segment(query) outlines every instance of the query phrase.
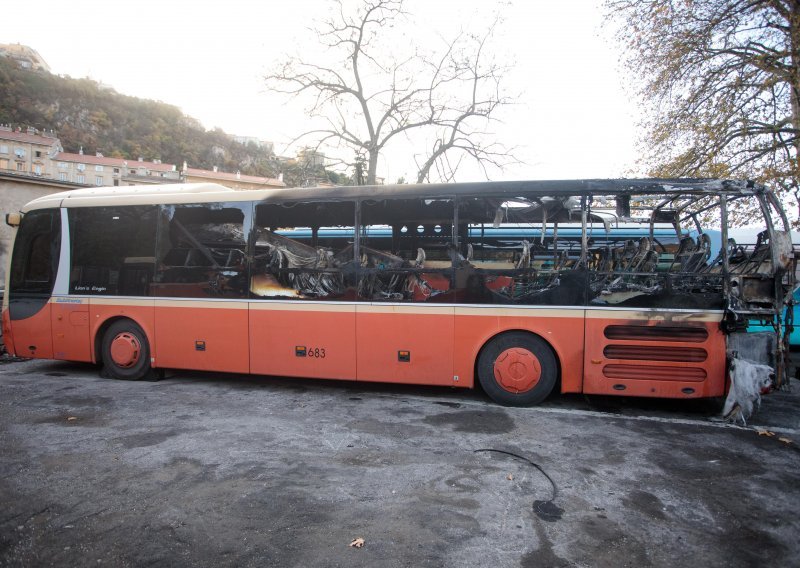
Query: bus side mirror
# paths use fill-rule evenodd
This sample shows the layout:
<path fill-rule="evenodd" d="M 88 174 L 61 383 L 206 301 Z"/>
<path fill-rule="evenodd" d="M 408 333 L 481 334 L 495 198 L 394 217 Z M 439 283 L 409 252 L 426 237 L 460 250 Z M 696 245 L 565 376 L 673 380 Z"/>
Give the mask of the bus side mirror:
<path fill-rule="evenodd" d="M 12 227 L 16 227 L 20 224 L 22 216 L 21 213 L 16 212 L 14 213 L 7 213 L 5 218 L 6 224 Z"/>

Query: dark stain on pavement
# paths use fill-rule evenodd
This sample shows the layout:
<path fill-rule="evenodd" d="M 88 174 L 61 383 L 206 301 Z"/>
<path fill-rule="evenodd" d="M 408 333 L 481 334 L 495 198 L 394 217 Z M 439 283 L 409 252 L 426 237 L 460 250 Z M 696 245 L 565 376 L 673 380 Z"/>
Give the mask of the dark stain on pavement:
<path fill-rule="evenodd" d="M 155 446 L 171 438 L 179 435 L 189 430 L 171 429 L 161 431 L 138 433 L 116 438 L 113 441 L 120 444 L 127 449 Z"/>
<path fill-rule="evenodd" d="M 640 512 L 646 516 L 653 519 L 664 520 L 666 517 L 664 513 L 664 506 L 661 500 L 651 493 L 637 489 L 629 492 L 627 496 L 622 499 L 624 505 Z"/>
<path fill-rule="evenodd" d="M 504 410 L 492 410 L 470 410 L 451 413 L 444 413 L 430 416 L 424 419 L 425 423 L 435 426 L 452 426 L 455 431 L 462 432 L 493 434 L 509 433 L 516 427 L 513 420 Z"/>

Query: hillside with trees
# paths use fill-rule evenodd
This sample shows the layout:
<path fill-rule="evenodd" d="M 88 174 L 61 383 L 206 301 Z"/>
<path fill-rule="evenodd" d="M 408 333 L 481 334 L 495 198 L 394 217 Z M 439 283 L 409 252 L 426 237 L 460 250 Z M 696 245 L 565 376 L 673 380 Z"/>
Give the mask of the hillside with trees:
<path fill-rule="evenodd" d="M 272 154 L 252 143 L 245 145 L 235 141 L 221 129 L 207 130 L 194 118 L 184 115 L 178 107 L 165 103 L 123 95 L 90 79 L 76 79 L 20 69 L 12 60 L 0 57 L 0 123 L 55 131 L 66 152 L 78 152 L 81 147 L 88 153 L 100 152 L 107 156 L 135 159 L 141 157 L 180 165 L 185 161 L 192 167 L 211 169 L 214 165 L 225 171 L 272 177 L 283 171 L 291 175 L 292 165 L 278 164 Z"/>

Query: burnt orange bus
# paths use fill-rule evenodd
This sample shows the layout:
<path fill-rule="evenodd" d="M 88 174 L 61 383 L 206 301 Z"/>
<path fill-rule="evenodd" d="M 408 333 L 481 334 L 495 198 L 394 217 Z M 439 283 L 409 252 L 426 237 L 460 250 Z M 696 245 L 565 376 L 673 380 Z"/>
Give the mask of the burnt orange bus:
<path fill-rule="evenodd" d="M 6 218 L 16 229 L 1 317 L 6 348 L 16 356 L 100 363 L 106 377 L 138 380 L 166 368 L 473 388 L 477 381 L 493 400 L 510 405 L 536 405 L 557 387 L 561 392 L 683 398 L 717 397 L 726 393 L 726 360 L 731 351 L 748 349 L 773 363 L 780 382 L 784 345 L 779 318 L 793 287 L 794 270 L 787 218 L 773 192 L 753 182 L 693 179 L 527 181 L 235 191 L 211 184 L 82 189 L 41 197 Z M 727 238 L 728 215 L 739 207 L 758 212 L 766 228 L 758 244 L 746 253 Z M 744 328 L 751 319 L 774 322 L 776 333 L 745 337 Z M 635 223 L 644 228 L 635 239 L 608 238 L 617 228 Z M 704 225 L 719 227 L 716 244 Z"/>

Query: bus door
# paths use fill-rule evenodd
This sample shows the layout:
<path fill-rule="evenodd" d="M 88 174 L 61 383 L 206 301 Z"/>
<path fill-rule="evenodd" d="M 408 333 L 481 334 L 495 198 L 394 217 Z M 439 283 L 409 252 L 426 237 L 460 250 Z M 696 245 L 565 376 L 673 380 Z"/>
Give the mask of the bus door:
<path fill-rule="evenodd" d="M 53 358 L 53 349 L 50 299 L 54 288 L 60 252 L 61 234 L 61 222 L 59 209 L 42 209 L 29 212 L 23 217 L 15 239 L 10 270 L 9 299 L 9 315 L 14 351 L 17 356 L 36 358 Z"/>
<path fill-rule="evenodd" d="M 674 398 L 689 398 L 723 396 L 725 387 L 725 338 L 719 328 L 719 317 L 712 313 L 657 310 L 618 310 L 588 309 L 586 315 L 584 393 Z"/>

